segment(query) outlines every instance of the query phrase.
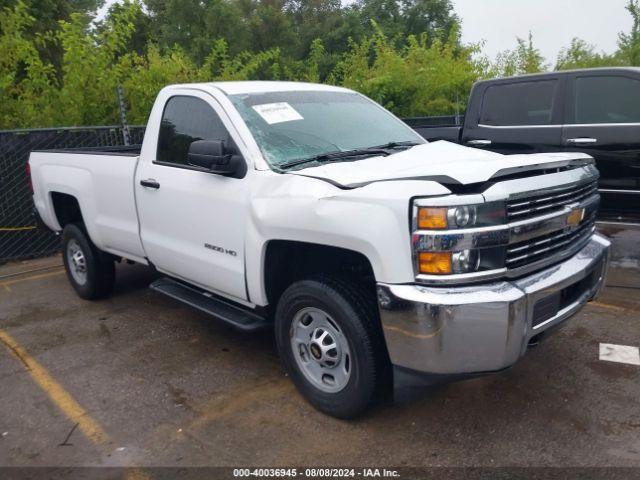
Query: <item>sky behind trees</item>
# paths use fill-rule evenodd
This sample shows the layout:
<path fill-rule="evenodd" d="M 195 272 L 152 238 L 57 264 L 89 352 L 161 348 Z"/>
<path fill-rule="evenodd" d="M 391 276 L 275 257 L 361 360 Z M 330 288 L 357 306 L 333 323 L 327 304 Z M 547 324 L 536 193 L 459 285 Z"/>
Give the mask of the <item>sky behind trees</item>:
<path fill-rule="evenodd" d="M 579 37 L 596 47 L 596 51 L 611 53 L 617 49 L 617 34 L 621 31 L 627 31 L 631 28 L 632 20 L 625 8 L 627 0 L 453 0 L 454 8 L 462 21 L 462 38 L 464 42 L 472 43 L 484 39 L 486 43 L 483 50 L 491 59 L 501 51 L 512 48 L 516 37 L 526 38 L 530 30 L 533 34 L 535 44 L 549 63 L 554 63 L 560 50 L 571 42 L 573 37 Z"/>

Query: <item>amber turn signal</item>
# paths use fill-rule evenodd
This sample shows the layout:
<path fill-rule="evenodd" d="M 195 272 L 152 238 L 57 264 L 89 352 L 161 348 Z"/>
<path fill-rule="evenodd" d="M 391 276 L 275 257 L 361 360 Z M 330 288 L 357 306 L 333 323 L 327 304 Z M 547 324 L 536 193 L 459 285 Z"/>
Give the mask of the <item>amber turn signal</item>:
<path fill-rule="evenodd" d="M 448 227 L 447 214 L 447 208 L 439 208 L 423 207 L 418 209 L 418 228 L 422 230 L 427 229 L 445 229 Z"/>
<path fill-rule="evenodd" d="M 419 266 L 419 274 L 452 274 L 452 266 L 451 253 L 441 252 L 436 253 L 430 252 L 420 252 L 418 260 Z"/>

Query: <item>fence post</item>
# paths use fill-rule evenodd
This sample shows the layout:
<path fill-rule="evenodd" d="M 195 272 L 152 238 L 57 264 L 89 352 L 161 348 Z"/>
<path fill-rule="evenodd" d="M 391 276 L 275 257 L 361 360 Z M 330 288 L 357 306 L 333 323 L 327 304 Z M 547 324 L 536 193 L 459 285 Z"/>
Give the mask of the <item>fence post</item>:
<path fill-rule="evenodd" d="M 126 108 L 123 89 L 122 85 L 118 85 L 116 89 L 117 91 L 119 106 L 123 137 L 124 145 L 129 146 L 131 143 L 130 138 L 130 134 L 126 117 Z"/>

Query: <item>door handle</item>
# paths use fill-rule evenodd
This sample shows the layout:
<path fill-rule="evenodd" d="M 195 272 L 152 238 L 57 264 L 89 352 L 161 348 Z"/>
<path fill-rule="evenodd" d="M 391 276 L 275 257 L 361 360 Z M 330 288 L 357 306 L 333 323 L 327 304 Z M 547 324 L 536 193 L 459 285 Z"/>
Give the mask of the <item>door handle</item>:
<path fill-rule="evenodd" d="M 160 184 L 154 179 L 146 179 L 140 181 L 140 185 L 147 188 L 158 189 L 160 188 Z"/>
<path fill-rule="evenodd" d="M 580 138 L 571 138 L 566 140 L 567 144 L 576 145 L 591 145 L 597 143 L 598 140 L 596 138 L 582 137 Z"/>
<path fill-rule="evenodd" d="M 488 146 L 492 144 L 492 141 L 487 139 L 475 139 L 473 140 L 469 140 L 468 139 L 467 144 L 473 146 Z"/>

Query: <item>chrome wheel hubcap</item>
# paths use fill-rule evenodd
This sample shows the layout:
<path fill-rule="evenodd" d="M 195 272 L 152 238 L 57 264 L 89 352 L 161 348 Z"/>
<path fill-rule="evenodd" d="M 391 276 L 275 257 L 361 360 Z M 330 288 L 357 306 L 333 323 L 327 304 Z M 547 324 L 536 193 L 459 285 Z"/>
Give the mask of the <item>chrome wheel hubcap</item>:
<path fill-rule="evenodd" d="M 321 390 L 330 393 L 335 393 L 343 389 L 347 384 L 350 377 L 352 366 L 349 346 L 346 338 L 336 323 L 326 312 L 314 307 L 309 307 L 301 310 L 295 315 L 291 327 L 291 345 L 294 357 L 298 366 L 308 381 Z"/>
<path fill-rule="evenodd" d="M 76 240 L 72 239 L 68 243 L 66 252 L 69 270 L 74 280 L 81 285 L 85 284 L 87 280 L 87 271 L 86 258 L 80 246 Z"/>

